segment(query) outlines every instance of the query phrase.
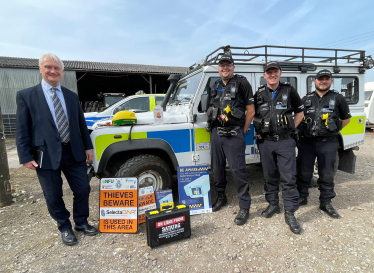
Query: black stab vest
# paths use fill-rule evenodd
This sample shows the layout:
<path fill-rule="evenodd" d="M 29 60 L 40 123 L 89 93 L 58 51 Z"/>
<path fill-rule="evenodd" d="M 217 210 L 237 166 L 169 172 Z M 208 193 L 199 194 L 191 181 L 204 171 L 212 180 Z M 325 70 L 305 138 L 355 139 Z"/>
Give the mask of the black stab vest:
<path fill-rule="evenodd" d="M 293 110 L 290 102 L 290 96 L 291 88 L 290 84 L 285 83 L 281 83 L 273 99 L 272 98 L 272 93 L 268 91 L 265 85 L 260 87 L 257 92 L 257 102 L 256 116 L 261 119 L 265 122 L 270 122 L 270 127 L 268 132 L 263 134 L 275 135 L 273 134 L 284 134 L 289 131 L 289 127 L 287 126 L 286 115 L 292 115 Z"/>
<path fill-rule="evenodd" d="M 211 98 L 210 103 L 213 107 L 218 109 L 218 118 L 222 114 L 224 110 L 227 106 L 234 107 L 244 112 L 241 118 L 237 118 L 231 115 L 231 113 L 226 114 L 228 119 L 224 126 L 231 126 L 236 125 L 231 122 L 236 122 L 239 120 L 245 120 L 245 113 L 246 109 L 245 105 L 242 105 L 238 100 L 238 93 L 241 81 L 247 78 L 243 76 L 235 74 L 229 81 L 225 87 L 219 88 L 223 84 L 221 79 L 217 80 L 214 84 L 211 91 Z M 217 119 L 215 122 L 215 126 L 222 126 Z M 224 92 L 220 94 L 220 92 Z"/>
<path fill-rule="evenodd" d="M 342 122 L 340 119 L 339 111 L 337 105 L 336 98 L 339 93 L 330 89 L 321 99 L 315 91 L 306 95 L 306 99 L 304 102 L 304 118 L 300 125 L 300 130 L 302 134 L 306 137 L 329 137 L 338 135 L 340 130 L 342 126 Z M 325 124 L 325 120 L 322 119 L 324 114 L 328 114 L 334 122 L 337 128 L 333 131 L 327 128 Z"/>

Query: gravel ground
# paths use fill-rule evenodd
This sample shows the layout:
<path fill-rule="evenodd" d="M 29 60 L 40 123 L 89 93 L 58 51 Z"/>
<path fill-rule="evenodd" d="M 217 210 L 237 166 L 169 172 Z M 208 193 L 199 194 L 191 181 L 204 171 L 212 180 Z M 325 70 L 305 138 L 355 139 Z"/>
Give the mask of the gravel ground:
<path fill-rule="evenodd" d="M 228 191 L 229 205 L 215 213 L 192 216 L 192 238 L 164 245 L 151 249 L 147 246 L 145 224 L 140 225 L 138 234 L 100 234 L 94 237 L 86 237 L 80 233 L 76 233 L 79 241 L 77 245 L 70 247 L 62 244 L 58 230 L 48 213 L 40 186 L 34 171 L 21 168 L 10 168 L 12 187 L 16 200 L 11 206 L 0 209 L 0 272 L 65 272 L 69 271 L 92 272 L 180 272 L 184 271 L 201 272 L 373 272 L 374 213 L 374 179 L 372 175 L 374 171 L 374 155 L 372 151 L 374 140 L 372 132 L 366 132 L 365 143 L 357 152 L 356 174 L 352 175 L 338 171 L 336 178 L 336 188 L 337 196 L 332 203 L 341 215 L 342 219 L 332 219 L 318 209 L 318 200 L 319 192 L 316 187 L 311 189 L 309 203 L 295 213 L 302 227 L 302 235 L 293 234 L 285 223 L 283 213 L 266 220 L 259 215 L 267 206 L 263 193 L 263 180 L 260 165 L 247 166 L 248 175 L 250 179 L 253 202 L 250 212 L 250 219 L 245 226 L 237 226 L 233 221 L 238 210 L 238 203 L 231 177 Z M 90 200 L 90 223 L 97 226 L 99 214 L 99 181 L 94 178 L 91 182 L 92 189 Z M 70 212 L 72 204 L 72 194 L 65 182 L 65 201 Z M 14 149 L 11 139 L 7 140 L 8 154 Z"/>

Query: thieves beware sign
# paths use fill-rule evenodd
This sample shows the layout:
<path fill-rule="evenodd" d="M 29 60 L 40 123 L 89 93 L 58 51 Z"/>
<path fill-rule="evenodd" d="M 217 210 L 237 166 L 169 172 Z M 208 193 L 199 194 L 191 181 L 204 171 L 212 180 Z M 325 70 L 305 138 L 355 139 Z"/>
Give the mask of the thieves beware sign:
<path fill-rule="evenodd" d="M 100 186 L 100 223 L 99 228 L 100 232 L 113 233 L 136 233 L 138 229 L 138 182 L 136 177 L 132 177 L 128 178 L 107 178 L 101 179 Z"/>

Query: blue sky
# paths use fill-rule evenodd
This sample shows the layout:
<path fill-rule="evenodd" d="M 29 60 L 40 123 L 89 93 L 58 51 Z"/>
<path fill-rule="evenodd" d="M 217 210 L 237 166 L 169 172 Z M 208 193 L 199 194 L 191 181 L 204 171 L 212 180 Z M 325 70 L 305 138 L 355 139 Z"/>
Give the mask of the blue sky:
<path fill-rule="evenodd" d="M 55 1 L 33 0 L 0 0 L 0 56 L 39 58 L 43 53 L 52 52 L 66 60 L 79 60 L 177 66 L 190 66 L 217 48 L 226 45 L 249 47 L 263 44 L 314 47 L 332 47 L 346 49 L 366 50 L 368 55 L 374 55 L 374 0 L 352 0 L 296 0 L 208 1 L 148 0 L 138 1 L 117 0 L 81 1 L 65 0 Z M 374 81 L 374 69 L 367 71 L 366 81 Z"/>

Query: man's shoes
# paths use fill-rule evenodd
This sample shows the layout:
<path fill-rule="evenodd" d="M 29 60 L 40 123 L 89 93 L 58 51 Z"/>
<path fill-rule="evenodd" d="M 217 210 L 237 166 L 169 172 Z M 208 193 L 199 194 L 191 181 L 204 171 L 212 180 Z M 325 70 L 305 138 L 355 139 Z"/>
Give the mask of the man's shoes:
<path fill-rule="evenodd" d="M 215 212 L 220 210 L 223 206 L 227 205 L 228 201 L 227 203 L 227 198 L 224 192 L 222 193 L 218 192 L 218 196 L 215 202 L 212 207 L 212 211 Z"/>
<path fill-rule="evenodd" d="M 247 221 L 249 217 L 249 209 L 245 209 L 241 208 L 238 213 L 234 221 L 237 225 L 244 225 Z"/>
<path fill-rule="evenodd" d="M 340 218 L 340 215 L 338 213 L 333 207 L 330 203 L 322 202 L 321 203 L 319 208 L 325 212 L 326 212 L 327 215 L 333 218 Z"/>
<path fill-rule="evenodd" d="M 261 215 L 262 216 L 266 218 L 271 218 L 275 213 L 279 214 L 280 212 L 280 208 L 279 204 L 275 205 L 269 204 L 265 211 L 262 212 Z"/>
<path fill-rule="evenodd" d="M 298 200 L 298 202 L 300 206 L 307 205 L 307 197 L 299 197 Z"/>
<path fill-rule="evenodd" d="M 78 231 L 82 231 L 85 235 L 90 236 L 94 236 L 99 233 L 98 229 L 92 226 L 87 223 L 80 225 L 75 225 L 75 230 Z"/>
<path fill-rule="evenodd" d="M 61 233 L 62 240 L 65 245 L 71 246 L 77 244 L 77 239 L 73 231 L 71 230 L 67 230 L 62 232 Z"/>
<path fill-rule="evenodd" d="M 295 217 L 293 212 L 285 211 L 285 221 L 289 226 L 291 231 L 296 234 L 300 234 L 301 232 L 301 228 Z"/>

